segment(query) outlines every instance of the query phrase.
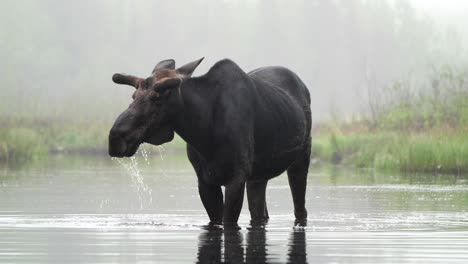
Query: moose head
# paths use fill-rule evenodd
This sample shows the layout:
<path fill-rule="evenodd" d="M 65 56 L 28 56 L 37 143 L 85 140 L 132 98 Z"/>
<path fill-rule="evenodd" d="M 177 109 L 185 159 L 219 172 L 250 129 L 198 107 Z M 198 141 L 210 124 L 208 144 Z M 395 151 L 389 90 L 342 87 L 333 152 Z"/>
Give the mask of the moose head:
<path fill-rule="evenodd" d="M 176 112 L 177 96 L 180 95 L 180 88 L 183 82 L 189 78 L 203 59 L 202 58 L 175 69 L 175 60 L 164 60 L 157 64 L 151 74 L 148 78 L 140 78 L 135 76 L 117 73 L 113 75 L 112 79 L 115 83 L 133 86 L 135 90 L 132 97 L 133 101 L 125 111 L 119 115 L 110 131 L 109 138 L 109 155 L 113 157 L 129 157 L 134 155 L 140 145 L 145 142 L 155 145 L 160 145 L 173 139 L 174 135 L 174 129 L 171 121 Z"/>

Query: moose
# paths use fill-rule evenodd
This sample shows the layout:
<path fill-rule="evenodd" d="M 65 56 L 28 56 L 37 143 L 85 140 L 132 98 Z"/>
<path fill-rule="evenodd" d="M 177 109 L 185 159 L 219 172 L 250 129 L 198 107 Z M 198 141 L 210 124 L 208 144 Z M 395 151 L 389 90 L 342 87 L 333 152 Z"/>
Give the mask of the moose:
<path fill-rule="evenodd" d="M 307 218 L 305 200 L 308 170 L 311 152 L 311 122 L 310 95 L 308 89 L 298 76 L 287 68 L 278 66 L 264 67 L 246 73 L 232 60 L 224 59 L 214 64 L 205 75 L 192 78 L 192 74 L 204 58 L 176 68 L 174 59 L 164 60 L 157 64 L 148 78 L 116 73 L 112 78 L 114 83 L 134 86 L 133 101 L 125 111 L 119 115 L 109 133 L 109 155 L 113 157 L 133 157 L 141 143 L 159 145 L 171 141 L 176 133 L 187 143 L 186 152 L 198 178 L 198 187 L 201 200 L 212 224 L 236 225 L 240 214 L 246 188 L 249 209 L 252 223 L 266 223 L 269 218 L 265 197 L 268 180 L 278 176 L 286 171 L 293 199 L 296 222 L 303 223 Z M 225 187 L 223 200 L 222 186 Z"/>

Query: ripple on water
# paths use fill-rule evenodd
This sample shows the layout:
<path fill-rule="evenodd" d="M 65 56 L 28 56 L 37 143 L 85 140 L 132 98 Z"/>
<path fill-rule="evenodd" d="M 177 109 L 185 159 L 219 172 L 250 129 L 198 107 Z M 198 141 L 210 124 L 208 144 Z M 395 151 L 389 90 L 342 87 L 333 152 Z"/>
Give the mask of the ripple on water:
<path fill-rule="evenodd" d="M 389 185 L 354 185 L 334 186 L 330 186 L 330 188 L 337 189 L 350 189 L 354 190 L 375 191 L 393 191 L 416 192 L 468 192 L 468 185 L 419 185 L 397 184 L 391 184 L 393 185 L 387 184 Z"/>
<path fill-rule="evenodd" d="M 110 228 L 114 229 L 119 228 L 178 229 L 182 230 L 193 229 L 198 229 L 207 223 L 207 217 L 203 214 L 67 214 L 63 215 L 43 214 L 22 214 L 2 213 L 0 217 L 0 228 Z M 309 214 L 308 223 L 304 230 L 313 231 L 430 231 L 442 231 L 465 230 L 468 225 L 468 212 L 415 212 L 413 213 L 330 213 Z M 290 214 L 282 214 L 280 215 L 271 215 L 271 219 L 267 226 L 271 230 L 290 229 L 293 224 L 294 215 Z M 240 226 L 247 226 L 250 218 L 246 215 L 241 215 Z"/>
<path fill-rule="evenodd" d="M 106 228 L 112 229 L 125 228 L 146 228 L 151 229 L 155 228 L 189 230 L 190 229 L 198 229 L 206 223 L 206 218 L 203 216 L 196 217 L 189 215 L 165 214 L 70 214 L 60 215 L 38 214 L 27 215 L 23 214 L 2 214 L 0 217 L 0 228 L 95 228 L 99 229 Z"/>

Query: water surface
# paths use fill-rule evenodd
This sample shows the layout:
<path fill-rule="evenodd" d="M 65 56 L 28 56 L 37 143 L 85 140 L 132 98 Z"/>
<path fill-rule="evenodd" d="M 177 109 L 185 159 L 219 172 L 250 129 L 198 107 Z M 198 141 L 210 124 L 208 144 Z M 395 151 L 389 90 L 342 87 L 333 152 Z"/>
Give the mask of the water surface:
<path fill-rule="evenodd" d="M 24 168 L 0 170 L 0 263 L 215 263 L 219 262 L 240 263 L 324 263 L 328 262 L 359 263 L 382 263 L 386 262 L 407 263 L 468 263 L 468 176 L 379 174 L 369 171 L 344 168 L 311 168 L 308 182 L 307 205 L 309 212 L 307 227 L 294 227 L 291 197 L 285 174 L 269 182 L 267 198 L 271 221 L 265 228 L 250 228 L 246 199 L 239 223 L 241 230 L 225 230 L 206 227 L 208 220 L 198 195 L 196 177 L 184 154 L 165 154 L 163 161 L 159 156 L 149 156 L 150 165 L 140 156 L 138 160 L 139 177 L 136 182 L 121 165 L 105 156 L 83 157 L 56 156 L 45 162 Z"/>

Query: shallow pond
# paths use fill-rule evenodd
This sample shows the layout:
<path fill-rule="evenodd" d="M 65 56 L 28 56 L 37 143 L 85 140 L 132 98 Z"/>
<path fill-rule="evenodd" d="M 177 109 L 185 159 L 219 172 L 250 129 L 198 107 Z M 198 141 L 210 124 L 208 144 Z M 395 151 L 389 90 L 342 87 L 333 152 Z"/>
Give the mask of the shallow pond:
<path fill-rule="evenodd" d="M 377 174 L 369 171 L 340 168 L 310 168 L 307 201 L 309 215 L 307 228 L 294 227 L 291 197 L 285 174 L 269 182 L 267 198 L 271 222 L 264 228 L 250 228 L 246 199 L 239 223 L 242 229 L 227 231 L 204 227 L 208 220 L 198 196 L 196 177 L 184 153 L 150 156 L 150 165 L 141 155 L 138 159 L 139 177 L 131 177 L 128 171 L 117 162 L 105 156 L 83 157 L 55 156 L 44 163 L 19 169 L 0 169 L 0 263 L 216 263 L 220 262 L 239 263 L 321 263 L 330 262 L 381 263 L 385 262 L 406 263 L 454 262 L 468 263 L 468 176 L 457 176 Z"/>

